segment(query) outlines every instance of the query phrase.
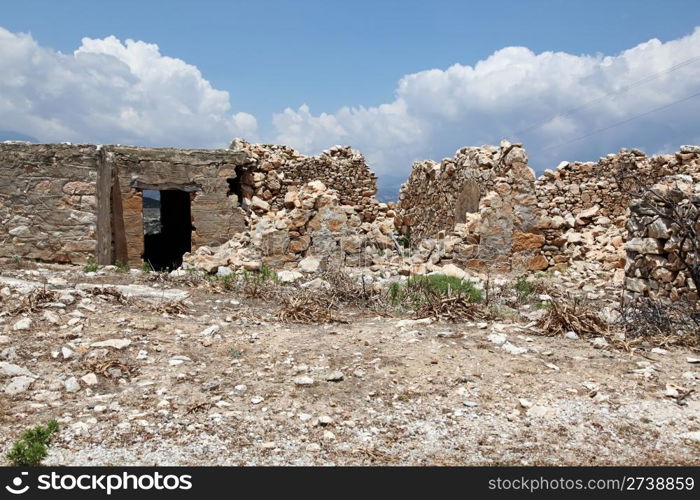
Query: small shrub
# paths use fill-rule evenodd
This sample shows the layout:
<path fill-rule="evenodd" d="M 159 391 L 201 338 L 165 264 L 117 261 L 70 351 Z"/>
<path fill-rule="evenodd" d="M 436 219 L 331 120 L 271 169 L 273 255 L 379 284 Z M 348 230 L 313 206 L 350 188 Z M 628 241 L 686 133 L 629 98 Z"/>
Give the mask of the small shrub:
<path fill-rule="evenodd" d="M 263 264 L 260 270 L 258 275 L 262 281 L 277 281 L 278 279 L 277 273 L 266 265 Z"/>
<path fill-rule="evenodd" d="M 210 284 L 214 288 L 220 290 L 226 291 L 230 291 L 234 289 L 236 285 L 236 278 L 234 274 L 230 274 L 226 275 L 206 275 L 206 279 Z"/>
<path fill-rule="evenodd" d="M 18 440 L 14 442 L 12 449 L 8 452 L 6 456 L 13 466 L 34 467 L 41 465 L 42 460 L 48 455 L 48 446 L 50 445 L 55 433 L 59 430 L 58 422 L 53 419 L 48 421 L 46 426 L 37 426 L 26 431 L 22 435 Z"/>
<path fill-rule="evenodd" d="M 130 268 L 128 264 L 118 260 L 114 263 L 117 269 L 116 271 L 122 273 L 129 272 Z"/>
<path fill-rule="evenodd" d="M 98 270 L 99 266 L 97 262 L 94 258 L 95 257 L 90 257 L 84 267 L 84 272 L 88 273 L 89 272 L 95 272 Z"/>
<path fill-rule="evenodd" d="M 147 261 L 143 261 L 142 264 L 142 272 L 147 274 L 152 272 L 154 270 L 150 263 Z"/>
<path fill-rule="evenodd" d="M 472 282 L 463 280 L 459 278 L 442 274 L 436 274 L 432 275 L 418 276 L 409 279 L 406 284 L 407 289 L 419 292 L 436 294 L 440 296 L 463 296 L 470 302 L 480 302 L 483 298 L 482 290 L 476 287 Z"/>
<path fill-rule="evenodd" d="M 520 276 L 517 280 L 513 287 L 517 291 L 518 297 L 522 300 L 526 300 L 534 292 L 534 288 L 531 282 L 527 278 L 526 276 Z"/>
<path fill-rule="evenodd" d="M 408 234 L 400 234 L 397 238 L 397 242 L 398 242 L 400 246 L 407 249 L 411 247 L 411 237 L 410 233 L 406 233 Z"/>

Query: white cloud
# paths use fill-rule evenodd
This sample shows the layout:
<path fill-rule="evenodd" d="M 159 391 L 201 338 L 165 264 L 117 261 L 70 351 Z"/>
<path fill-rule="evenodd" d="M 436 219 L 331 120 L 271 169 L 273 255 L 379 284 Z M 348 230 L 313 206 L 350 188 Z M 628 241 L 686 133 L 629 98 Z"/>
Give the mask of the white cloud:
<path fill-rule="evenodd" d="M 225 147 L 234 136 L 254 136 L 257 125 L 254 116 L 243 112 L 232 114 L 228 92 L 214 89 L 197 68 L 178 59 L 161 55 L 158 46 L 140 41 L 127 40 L 123 43 L 113 36 L 102 39 L 84 38 L 80 47 L 72 54 L 65 54 L 41 47 L 30 35 L 12 33 L 0 27 L 0 129 L 23 133 L 43 141 L 97 142 L 167 146 Z"/>
<path fill-rule="evenodd" d="M 503 137 L 524 141 L 533 167 L 539 171 L 555 166 L 560 160 L 590 160 L 623 147 L 638 147 L 650 153 L 672 152 L 682 143 L 700 143 L 700 96 L 579 141 L 571 140 L 700 91 L 700 27 L 691 34 L 665 43 L 654 39 L 615 55 L 574 55 L 561 52 L 535 53 L 524 47 L 505 47 L 472 66 L 456 64 L 446 69 L 432 69 L 404 76 L 397 84 L 394 101 L 374 107 L 343 107 L 332 113 L 313 114 L 307 105 L 273 115 L 274 133 L 264 134 L 267 140 L 291 145 L 307 153 L 315 153 L 336 144 L 348 144 L 362 151 L 387 185 L 405 179 L 414 159 L 450 157 L 460 146 L 496 143 Z M 237 135 L 257 140 L 257 121 L 251 114 L 232 111 L 228 92 L 213 88 L 194 65 L 161 54 L 157 45 L 140 41 L 84 38 L 80 47 L 69 55 L 42 47 L 29 35 L 0 30 L 0 130 L 13 131 L 45 141 L 73 141 L 191 147 L 222 147 Z M 655 78 L 646 78 L 695 57 L 699 59 Z M 624 93 L 608 95 L 644 79 Z M 565 112 L 597 100 L 571 114 Z"/>
<path fill-rule="evenodd" d="M 700 91 L 700 59 L 654 78 L 647 77 L 700 55 L 700 27 L 689 36 L 664 43 L 654 39 L 613 56 L 595 55 L 574 55 L 561 52 L 535 53 L 524 47 L 506 47 L 472 66 L 456 64 L 444 70 L 434 69 L 404 76 L 398 83 L 393 102 L 376 107 L 345 107 L 332 114 L 313 115 L 307 106 L 275 115 L 276 139 L 311 153 L 338 143 L 350 144 L 364 152 L 379 174 L 403 178 L 407 175 L 412 161 L 418 158 L 451 156 L 458 147 L 498 142 L 503 137 L 523 141 L 530 154 L 530 164 L 538 170 L 554 167 L 562 159 L 589 160 L 624 147 L 640 147 L 650 153 L 668 149 L 675 150 L 681 143 L 700 142 L 700 96 L 579 141 L 573 139 Z M 642 79 L 646 82 L 614 96 L 606 96 Z M 595 99 L 599 100 L 572 113 L 564 113 Z"/>

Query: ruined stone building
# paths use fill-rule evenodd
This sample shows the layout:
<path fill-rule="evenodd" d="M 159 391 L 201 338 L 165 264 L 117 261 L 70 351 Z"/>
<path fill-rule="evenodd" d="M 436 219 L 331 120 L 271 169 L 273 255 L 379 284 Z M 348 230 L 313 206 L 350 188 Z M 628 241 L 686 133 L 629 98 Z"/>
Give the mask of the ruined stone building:
<path fill-rule="evenodd" d="M 376 209 L 376 178 L 369 170 L 362 156 L 349 148 L 338 147 L 314 157 L 307 157 L 290 149 L 234 141 L 233 149 L 224 150 L 178 149 L 60 144 L 34 144 L 10 142 L 0 144 L 0 173 L 4 181 L 0 184 L 0 257 L 20 257 L 52 262 L 83 263 L 94 257 L 101 265 L 119 261 L 139 267 L 143 259 L 157 269 L 178 267 L 184 254 L 203 245 L 218 246 L 246 228 L 251 218 L 280 204 L 286 193 L 311 180 L 322 179 L 335 188 L 345 202 L 359 207 L 363 219 L 372 220 Z M 144 226 L 144 193 L 151 201 L 145 204 L 146 222 Z M 155 213 L 160 219 L 154 224 L 148 216 Z"/>
<path fill-rule="evenodd" d="M 700 190 L 700 147 L 683 145 L 677 154 L 648 157 L 637 149 L 608 155 L 595 162 L 563 162 L 537 179 L 522 145 L 502 141 L 499 146 L 466 147 L 440 162 L 416 161 L 395 205 L 376 201 L 376 180 L 361 154 L 347 147 L 335 147 L 316 156 L 306 156 L 286 146 L 252 144 L 236 139 L 226 150 L 179 149 L 11 142 L 0 144 L 0 257 L 21 257 L 53 262 L 84 263 L 94 257 L 99 264 L 122 262 L 139 267 L 144 260 L 159 270 L 179 267 L 185 254 L 193 253 L 210 273 L 222 266 L 254 268 L 261 262 L 290 269 L 309 256 L 327 257 L 337 251 L 344 265 L 377 268 L 393 264 L 404 274 L 431 272 L 431 265 L 454 264 L 461 269 L 527 272 L 566 267 L 573 262 L 596 263 L 624 281 L 628 296 L 697 297 L 697 290 L 674 254 L 678 228 L 663 216 L 651 216 L 636 197 L 640 186 L 666 185 L 680 201 L 695 204 Z M 401 233 L 415 251 L 409 262 L 397 239 Z"/>

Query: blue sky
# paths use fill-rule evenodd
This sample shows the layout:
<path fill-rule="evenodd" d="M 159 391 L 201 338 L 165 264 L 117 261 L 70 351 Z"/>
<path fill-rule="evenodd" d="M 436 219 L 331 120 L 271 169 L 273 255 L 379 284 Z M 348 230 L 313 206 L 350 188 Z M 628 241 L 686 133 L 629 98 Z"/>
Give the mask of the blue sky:
<path fill-rule="evenodd" d="M 700 24 L 700 1 L 494 1 L 490 2 L 406 1 L 345 2 L 291 1 L 228 2 L 220 1 L 4 1 L 0 26 L 12 34 L 29 33 L 34 44 L 6 37 L 6 51 L 0 51 L 0 70 L 47 79 L 73 71 L 72 86 L 79 79 L 80 92 L 44 88 L 31 92 L 32 106 L 0 112 L 0 128 L 45 140 L 129 141 L 155 145 L 226 146 L 225 134 L 238 132 L 254 140 L 283 141 L 313 154 L 340 141 L 362 150 L 386 180 L 406 177 L 413 159 L 450 157 L 459 146 L 498 142 L 500 138 L 571 107 L 700 55 L 700 36 L 689 39 Z M 697 98 L 680 111 L 663 111 L 625 129 L 538 156 L 535 150 L 551 147 L 552 135 L 541 131 L 524 139 L 539 172 L 558 159 L 591 159 L 622 146 L 642 146 L 651 154 L 700 138 L 700 133 L 692 122 L 683 127 L 668 125 L 697 111 Z M 694 93 L 700 64 L 690 64 L 617 103 L 583 115 L 574 123 L 551 123 L 565 141 L 648 110 Z M 538 83 L 518 97 L 538 104 L 529 110 L 516 103 L 499 108 L 534 79 L 528 76 L 490 95 L 473 91 L 480 85 L 493 87 L 483 71 L 475 76 L 467 69 L 490 59 L 506 66 L 498 82 L 511 77 L 510 66 L 527 60 L 529 71 L 537 72 Z M 157 45 L 158 52 L 141 57 L 147 67 L 170 69 L 161 56 L 177 59 L 200 72 L 146 86 L 133 83 L 144 75 L 134 69 L 135 59 L 114 44 L 126 44 L 127 39 Z M 104 40 L 111 35 L 117 39 L 83 48 L 78 61 L 58 59 L 51 71 L 12 60 L 18 48 L 50 58 L 53 50 L 69 56 L 83 44 L 82 39 Z M 183 119 L 170 110 L 164 115 L 148 115 L 164 108 L 157 95 L 165 84 L 170 104 L 181 99 L 184 107 L 201 112 L 203 133 L 193 129 L 167 131 L 169 122 L 181 128 Z M 662 46 L 638 49 L 637 61 L 650 61 L 647 68 L 626 57 L 606 63 L 603 58 L 616 56 L 656 38 Z M 110 98 L 116 80 L 134 85 L 123 98 Z M 84 116 L 108 116 L 114 128 L 99 129 Z M 131 65 L 132 79 L 117 63 L 108 71 L 105 53 Z M 86 101 L 92 90 L 116 107 Z M 201 89 L 201 79 L 212 87 L 194 99 L 188 85 Z M 553 66 L 539 54 L 567 53 Z M 472 101 L 493 99 L 493 114 Z M 69 109 L 59 116 L 63 106 L 81 112 L 74 122 L 68 122 Z M 528 52 L 502 51 L 509 47 L 524 47 Z M 218 125 L 222 135 L 204 133 Z M 100 74 L 99 87 L 91 86 L 96 72 Z M 685 39 L 683 43 L 664 49 L 664 44 Z M 232 122 L 216 113 L 236 114 Z M 434 111 L 454 99 L 450 109 Z M 645 94 L 669 96 L 667 102 Z M 165 131 L 150 131 L 149 122 Z M 648 128 L 657 127 L 659 133 L 652 137 Z M 216 124 L 204 123 L 216 114 Z"/>

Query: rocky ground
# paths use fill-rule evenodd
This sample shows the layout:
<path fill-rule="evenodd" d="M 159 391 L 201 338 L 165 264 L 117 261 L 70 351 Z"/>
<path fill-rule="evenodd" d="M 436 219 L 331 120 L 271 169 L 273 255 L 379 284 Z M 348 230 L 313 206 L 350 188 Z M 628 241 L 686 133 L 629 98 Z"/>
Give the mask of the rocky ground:
<path fill-rule="evenodd" d="M 495 465 L 606 465 L 697 464 L 700 456 L 700 407 L 698 354 L 687 348 L 643 348 L 630 353 L 584 339 L 541 336 L 525 309 L 507 320 L 451 323 L 412 319 L 411 315 L 344 308 L 341 324 L 291 324 L 276 319 L 280 305 L 218 289 L 186 275 L 178 279 L 110 270 L 87 273 L 77 266 L 4 265 L 0 274 L 0 384 L 5 388 L 0 403 L 0 442 L 3 453 L 24 429 L 56 417 L 62 428 L 45 463 L 53 465 Z M 605 286 L 593 281 L 576 286 L 595 297 L 606 297 Z M 556 278 L 563 287 L 573 287 L 564 276 Z"/>

